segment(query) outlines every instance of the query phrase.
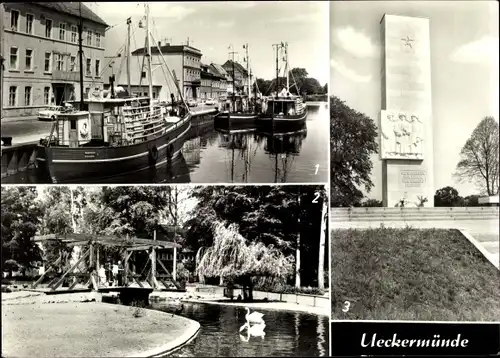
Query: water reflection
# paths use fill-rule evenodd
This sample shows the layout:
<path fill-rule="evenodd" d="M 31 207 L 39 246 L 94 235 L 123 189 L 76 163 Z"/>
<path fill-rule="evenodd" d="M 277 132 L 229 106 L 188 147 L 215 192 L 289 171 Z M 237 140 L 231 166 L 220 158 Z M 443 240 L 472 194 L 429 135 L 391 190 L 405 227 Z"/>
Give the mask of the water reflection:
<path fill-rule="evenodd" d="M 191 171 L 191 181 L 196 182 L 216 182 L 266 183 L 273 182 L 277 183 L 294 182 L 319 182 L 327 180 L 328 158 L 328 121 L 327 110 L 322 107 L 312 107 L 307 122 L 302 126 L 286 132 L 259 132 L 252 123 L 245 125 L 231 126 L 218 124 L 211 126 L 207 123 L 197 130 L 201 138 L 194 137 L 186 142 L 183 151 Z M 317 175 L 313 174 L 318 163 L 319 171 Z"/>
<path fill-rule="evenodd" d="M 214 357 L 247 356 L 325 356 L 328 349 L 328 344 L 324 338 L 326 334 L 318 335 L 318 327 L 328 327 L 328 318 L 301 313 L 294 313 L 282 311 L 273 311 L 261 310 L 265 318 L 265 332 L 239 332 L 240 327 L 246 322 L 244 308 L 231 306 L 224 306 L 205 304 L 184 303 L 184 308 L 180 315 L 198 321 L 202 327 L 195 340 L 171 355 L 177 357 L 210 356 Z M 156 304 L 152 307 L 159 310 L 168 311 L 165 305 Z"/>
<path fill-rule="evenodd" d="M 96 183 L 248 183 L 328 182 L 329 114 L 327 108 L 320 106 L 310 107 L 306 127 L 287 133 L 258 133 L 252 124 L 230 128 L 216 128 L 212 117 L 194 118 L 180 155 L 172 162 L 156 168 L 150 168 L 132 173 L 118 175 L 111 178 L 95 180 Z M 2 179 L 4 183 L 18 183 L 31 184 L 42 183 L 34 170 L 31 169 Z M 92 182 L 82 177 L 82 183 Z M 317 165 L 319 169 L 314 175 Z"/>

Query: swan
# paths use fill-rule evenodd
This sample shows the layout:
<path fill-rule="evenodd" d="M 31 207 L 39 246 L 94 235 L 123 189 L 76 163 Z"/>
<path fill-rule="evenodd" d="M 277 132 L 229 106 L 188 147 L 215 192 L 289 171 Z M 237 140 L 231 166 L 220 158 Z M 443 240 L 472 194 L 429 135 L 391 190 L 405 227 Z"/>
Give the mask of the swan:
<path fill-rule="evenodd" d="M 264 320 L 261 318 L 265 315 L 261 313 L 256 311 L 255 311 L 252 313 L 250 313 L 250 310 L 247 306 L 245 309 L 247 312 L 245 316 L 245 318 L 248 324 L 259 324 L 264 323 Z"/>
<path fill-rule="evenodd" d="M 245 329 L 247 329 L 247 337 L 245 337 L 240 334 L 240 337 L 243 341 L 248 342 L 251 336 L 252 337 L 260 337 L 264 339 L 265 334 L 264 330 L 266 326 L 265 323 L 261 323 L 250 326 L 248 322 L 247 322 L 242 326 L 240 328 L 240 332 L 241 332 Z"/>

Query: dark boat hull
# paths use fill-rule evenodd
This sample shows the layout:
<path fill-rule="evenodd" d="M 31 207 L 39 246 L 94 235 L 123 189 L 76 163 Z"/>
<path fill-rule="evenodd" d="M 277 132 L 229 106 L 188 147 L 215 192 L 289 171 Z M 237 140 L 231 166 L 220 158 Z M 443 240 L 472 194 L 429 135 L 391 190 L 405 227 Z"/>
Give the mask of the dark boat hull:
<path fill-rule="evenodd" d="M 217 114 L 214 118 L 214 122 L 216 126 L 227 128 L 236 129 L 240 127 L 248 128 L 250 126 L 255 126 L 255 122 L 259 115 L 252 113 L 233 113 L 223 112 Z"/>
<path fill-rule="evenodd" d="M 40 176 L 47 177 L 53 183 L 78 183 L 93 182 L 99 178 L 106 178 L 106 183 L 113 177 L 135 172 L 142 169 L 157 167 L 167 164 L 172 165 L 180 153 L 187 134 L 191 127 L 191 116 L 189 116 L 173 127 L 169 128 L 165 134 L 142 143 L 127 146 L 115 147 L 81 147 L 75 148 L 51 146 L 47 147 L 38 145 L 37 166 Z"/>
<path fill-rule="evenodd" d="M 303 127 L 306 121 L 308 113 L 307 108 L 302 115 L 294 116 L 286 116 L 275 118 L 270 117 L 265 114 L 256 119 L 256 124 L 258 131 L 271 132 L 275 131 L 282 132 L 292 131 L 299 130 Z"/>

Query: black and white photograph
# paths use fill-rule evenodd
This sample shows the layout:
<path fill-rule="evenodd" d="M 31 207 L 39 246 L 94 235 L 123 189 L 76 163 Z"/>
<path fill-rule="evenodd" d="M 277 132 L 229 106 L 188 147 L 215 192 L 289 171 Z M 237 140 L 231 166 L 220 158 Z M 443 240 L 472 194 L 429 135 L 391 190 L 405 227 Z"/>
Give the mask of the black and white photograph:
<path fill-rule="evenodd" d="M 329 356 L 329 290 L 328 199 L 326 186 L 203 186 L 181 185 L 144 186 L 59 186 L 55 185 L 15 186 L 3 185 L 1 191 L 2 249 L 2 357 L 74 357 L 167 356 L 176 357 Z"/>
<path fill-rule="evenodd" d="M 2 182 L 13 184 L 51 184 L 244 183 L 326 183 L 328 179 L 328 83 L 329 77 L 328 2 L 266 1 L 158 2 L 5 2 L 0 6 L 2 69 L 1 84 Z"/>
<path fill-rule="evenodd" d="M 330 95 L 331 137 L 331 217 L 330 221 L 332 320 L 355 320 L 445 322 L 500 322 L 499 219 L 499 161 L 498 2 L 394 1 L 359 2 L 355 1 L 336 1 L 330 3 L 331 90 Z"/>

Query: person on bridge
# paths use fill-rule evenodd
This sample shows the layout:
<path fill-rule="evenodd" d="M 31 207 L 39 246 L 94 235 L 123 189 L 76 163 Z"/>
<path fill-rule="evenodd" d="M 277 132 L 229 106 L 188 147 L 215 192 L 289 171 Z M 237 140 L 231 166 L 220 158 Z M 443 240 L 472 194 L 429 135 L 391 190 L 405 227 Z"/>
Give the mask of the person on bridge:
<path fill-rule="evenodd" d="M 117 264 L 113 264 L 112 266 L 113 282 L 113 286 L 117 286 L 118 282 L 117 283 L 118 278 L 118 274 L 119 270 L 118 271 L 118 266 Z"/>

